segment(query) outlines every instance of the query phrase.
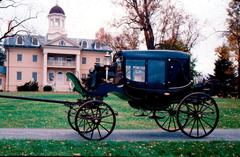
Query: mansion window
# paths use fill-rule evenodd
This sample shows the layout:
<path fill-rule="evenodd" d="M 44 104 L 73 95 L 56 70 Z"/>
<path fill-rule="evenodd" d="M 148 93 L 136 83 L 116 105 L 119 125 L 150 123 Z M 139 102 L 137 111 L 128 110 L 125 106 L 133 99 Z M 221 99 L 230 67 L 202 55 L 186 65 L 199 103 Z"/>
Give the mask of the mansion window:
<path fill-rule="evenodd" d="M 58 78 L 58 81 L 62 81 L 63 79 L 63 73 L 62 72 L 58 72 L 57 74 Z"/>
<path fill-rule="evenodd" d="M 35 81 L 37 81 L 37 72 L 33 72 L 32 75 L 32 79 Z"/>
<path fill-rule="evenodd" d="M 35 62 L 39 61 L 38 60 L 38 56 L 37 55 L 33 55 L 32 57 L 32 61 Z"/>
<path fill-rule="evenodd" d="M 48 75 L 48 79 L 49 81 L 53 81 L 54 79 L 54 72 L 49 72 Z"/>
<path fill-rule="evenodd" d="M 23 45 L 23 38 L 20 36 L 18 36 L 17 39 L 17 45 Z"/>
<path fill-rule="evenodd" d="M 38 41 L 37 38 L 33 37 L 32 40 L 32 44 L 34 45 L 38 45 Z"/>
<path fill-rule="evenodd" d="M 96 58 L 96 63 L 100 63 L 100 58 Z"/>
<path fill-rule="evenodd" d="M 60 47 L 61 46 L 66 46 L 65 42 L 62 40 L 59 42 Z"/>
<path fill-rule="evenodd" d="M 86 57 L 82 57 L 82 64 L 86 64 L 87 62 L 87 58 Z"/>
<path fill-rule="evenodd" d="M 15 79 L 19 80 L 22 80 L 22 72 L 17 72 L 17 78 Z"/>
<path fill-rule="evenodd" d="M 83 41 L 82 44 L 82 48 L 87 48 L 87 41 Z"/>
<path fill-rule="evenodd" d="M 17 61 L 20 61 L 18 62 L 22 61 L 22 54 L 17 54 Z"/>
<path fill-rule="evenodd" d="M 101 48 L 101 44 L 98 42 L 96 42 L 95 47 L 96 49 L 100 49 Z"/>

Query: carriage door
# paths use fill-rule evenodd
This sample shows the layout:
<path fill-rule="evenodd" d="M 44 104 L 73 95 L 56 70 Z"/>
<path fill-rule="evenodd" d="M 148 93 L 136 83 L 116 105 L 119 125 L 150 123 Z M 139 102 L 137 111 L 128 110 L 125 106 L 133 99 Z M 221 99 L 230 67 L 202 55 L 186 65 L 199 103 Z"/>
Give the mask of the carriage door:
<path fill-rule="evenodd" d="M 165 66 L 165 61 L 159 60 L 148 60 L 147 79 L 148 84 L 148 88 L 153 89 L 161 89 L 165 84 L 165 72 L 166 74 L 165 69 L 166 69 Z"/>

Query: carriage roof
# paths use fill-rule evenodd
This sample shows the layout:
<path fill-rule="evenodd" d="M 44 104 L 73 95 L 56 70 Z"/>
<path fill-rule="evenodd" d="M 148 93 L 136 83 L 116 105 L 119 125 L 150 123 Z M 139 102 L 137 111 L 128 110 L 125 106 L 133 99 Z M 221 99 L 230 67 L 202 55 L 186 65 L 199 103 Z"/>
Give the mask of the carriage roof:
<path fill-rule="evenodd" d="M 191 54 L 179 51 L 171 50 L 122 50 L 124 51 L 120 51 L 119 54 L 120 55 L 124 56 L 125 58 L 142 59 L 147 59 L 145 58 L 152 59 L 163 59 L 174 58 L 189 59 Z"/>

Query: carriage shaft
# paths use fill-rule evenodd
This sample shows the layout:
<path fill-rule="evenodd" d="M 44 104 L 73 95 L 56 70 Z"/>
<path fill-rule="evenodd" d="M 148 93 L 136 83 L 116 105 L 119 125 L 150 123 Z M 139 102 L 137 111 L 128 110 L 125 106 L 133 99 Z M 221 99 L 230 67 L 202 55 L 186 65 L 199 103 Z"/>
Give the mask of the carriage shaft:
<path fill-rule="evenodd" d="M 75 103 L 73 102 L 58 100 L 51 100 L 47 99 L 35 98 L 28 97 L 14 96 L 4 95 L 0 95 L 0 98 L 4 98 L 15 99 L 24 100 L 37 101 L 42 102 L 57 103 L 59 104 L 70 105 Z"/>

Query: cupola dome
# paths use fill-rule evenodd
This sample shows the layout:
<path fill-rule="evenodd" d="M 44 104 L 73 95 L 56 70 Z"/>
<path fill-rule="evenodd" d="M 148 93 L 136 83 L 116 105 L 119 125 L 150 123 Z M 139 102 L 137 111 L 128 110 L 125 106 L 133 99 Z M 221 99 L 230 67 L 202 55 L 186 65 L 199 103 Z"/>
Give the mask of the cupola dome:
<path fill-rule="evenodd" d="M 53 7 L 50 9 L 49 15 L 50 14 L 56 13 L 65 15 L 65 13 L 63 9 L 57 5 Z"/>

